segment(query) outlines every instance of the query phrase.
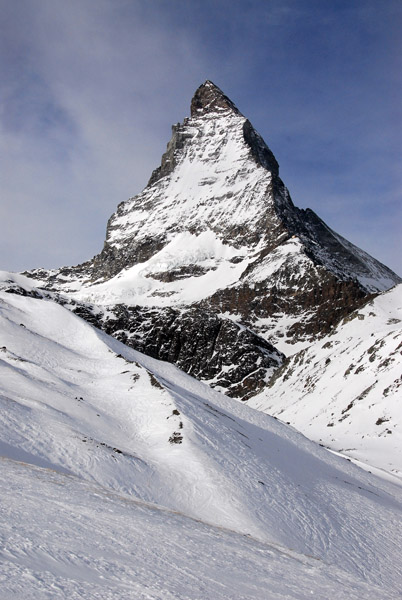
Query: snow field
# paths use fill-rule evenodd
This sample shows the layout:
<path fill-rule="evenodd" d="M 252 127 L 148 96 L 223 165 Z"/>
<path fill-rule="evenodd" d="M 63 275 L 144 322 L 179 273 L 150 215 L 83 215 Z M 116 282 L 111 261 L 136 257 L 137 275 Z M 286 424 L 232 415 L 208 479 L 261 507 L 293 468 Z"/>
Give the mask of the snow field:
<path fill-rule="evenodd" d="M 398 557 L 400 534 L 400 489 L 360 470 L 343 459 L 334 456 L 275 419 L 227 398 L 169 365 L 139 354 L 92 327 L 62 307 L 49 301 L 2 293 L 0 306 L 2 339 L 1 366 L 0 426 L 1 452 L 8 458 L 70 474 L 125 499 L 151 503 L 199 520 L 211 526 L 219 526 L 282 549 L 306 555 L 342 571 L 346 580 L 372 586 L 382 585 L 392 595 L 402 582 Z M 14 568 L 22 568 L 23 561 L 16 557 Z"/>
<path fill-rule="evenodd" d="M 367 468 L 375 467 L 396 481 L 402 482 L 402 433 L 400 421 L 400 402 L 402 391 L 401 356 L 402 340 L 402 286 L 400 285 L 376 298 L 362 309 L 349 316 L 329 335 L 295 354 L 278 374 L 272 386 L 248 401 L 248 405 L 277 416 L 291 424 L 310 438 L 322 443 L 334 450 L 366 464 Z"/>
<path fill-rule="evenodd" d="M 196 600 L 214 598 L 218 600 L 267 600 L 304 599 L 313 597 L 361 600 L 381 597 L 385 600 L 393 598 L 384 589 L 363 582 L 354 576 L 314 558 L 271 545 L 223 528 L 213 527 L 180 514 L 122 496 L 76 477 L 63 475 L 55 471 L 0 458 L 0 484 L 2 491 L 0 510 L 2 533 L 0 579 L 3 600 L 43 600 L 47 599 L 92 600 Z"/>
<path fill-rule="evenodd" d="M 179 233 L 160 251 L 148 260 L 123 271 L 107 282 L 81 287 L 83 288 L 72 296 L 85 302 L 95 302 L 102 305 L 109 305 L 122 302 L 128 305 L 155 306 L 180 305 L 196 302 L 213 294 L 219 289 L 236 283 L 249 262 L 245 248 L 238 249 L 224 244 L 213 231 L 208 230 L 196 235 L 186 232 Z M 160 274 L 195 265 L 206 272 L 199 276 L 189 276 L 169 282 L 157 280 Z M 235 264 L 230 261 L 236 256 L 241 260 Z"/>

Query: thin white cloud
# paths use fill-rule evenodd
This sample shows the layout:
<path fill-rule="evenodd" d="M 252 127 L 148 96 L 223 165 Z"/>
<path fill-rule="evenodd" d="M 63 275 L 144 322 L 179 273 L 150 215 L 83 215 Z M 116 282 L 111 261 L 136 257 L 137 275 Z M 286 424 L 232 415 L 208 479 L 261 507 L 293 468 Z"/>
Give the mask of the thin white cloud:
<path fill-rule="evenodd" d="M 200 60 L 184 34 L 176 35 L 141 19 L 131 11 L 129 24 L 125 22 L 118 6 L 124 7 L 124 3 L 97 2 L 97 11 L 91 2 L 44 2 L 27 4 L 25 17 L 32 25 L 26 44 L 29 48 L 29 77 L 25 65 L 22 85 L 12 77 L 8 82 L 8 104 L 3 108 L 0 153 L 4 175 L 2 191 L 2 267 L 21 269 L 41 264 L 51 266 L 83 260 L 100 250 L 107 218 L 119 202 L 139 191 L 158 163 L 169 134 L 171 117 L 177 110 L 172 93 L 163 99 L 163 91 L 169 88 L 173 71 L 179 68 L 185 73 L 200 71 Z M 28 253 L 22 257 L 20 246 L 15 252 L 16 240 L 22 233 Z M 188 100 L 183 93 L 183 109 Z M 12 254 L 7 254 L 7 247 L 13 248 Z"/>

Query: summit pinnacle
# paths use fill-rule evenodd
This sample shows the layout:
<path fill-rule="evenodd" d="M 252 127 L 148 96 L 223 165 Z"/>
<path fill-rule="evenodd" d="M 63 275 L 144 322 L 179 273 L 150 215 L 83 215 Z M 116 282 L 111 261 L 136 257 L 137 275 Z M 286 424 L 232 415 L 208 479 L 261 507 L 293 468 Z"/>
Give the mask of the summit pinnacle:
<path fill-rule="evenodd" d="M 191 117 L 197 117 L 210 112 L 220 112 L 230 110 L 239 115 L 241 114 L 240 112 L 234 104 L 222 91 L 222 90 L 209 80 L 208 80 L 198 88 L 195 93 L 191 102 Z"/>

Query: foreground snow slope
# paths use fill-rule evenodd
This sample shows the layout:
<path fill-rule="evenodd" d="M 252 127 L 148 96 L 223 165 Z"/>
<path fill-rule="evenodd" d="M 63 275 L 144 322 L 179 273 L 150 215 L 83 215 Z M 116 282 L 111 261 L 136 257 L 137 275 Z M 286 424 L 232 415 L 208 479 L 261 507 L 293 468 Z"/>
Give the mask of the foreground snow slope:
<path fill-rule="evenodd" d="M 402 340 L 402 284 L 379 296 L 341 322 L 331 334 L 291 357 L 275 375 L 269 388 L 250 400 L 248 404 L 290 423 L 309 437 L 368 465 L 377 467 L 402 479 L 402 439 L 401 418 L 402 377 L 401 368 Z"/>
<path fill-rule="evenodd" d="M 391 600 L 393 595 L 378 586 L 364 583 L 357 577 L 317 559 L 259 541 L 227 529 L 213 527 L 174 512 L 127 498 L 78 478 L 23 463 L 0 458 L 2 545 L 0 552 L 0 579 L 2 600 L 56 600 L 60 599 L 79 600 L 228 600 L 275 600 L 316 598 L 358 600 L 378 598 Z"/>
<path fill-rule="evenodd" d="M 4 504 L 2 529 L 6 534 L 6 579 L 17 576 L 25 590 L 63 588 L 60 578 L 69 578 L 70 593 L 80 594 L 80 587 L 109 568 L 108 577 L 119 588 L 120 582 L 134 579 L 143 591 L 131 597 L 166 598 L 162 581 L 169 580 L 172 597 L 210 598 L 212 584 L 204 562 L 192 595 L 175 590 L 175 563 L 167 559 L 159 538 L 169 545 L 178 535 L 171 530 L 182 526 L 184 548 L 211 546 L 208 555 L 218 560 L 215 572 L 219 577 L 223 549 L 231 540 L 240 540 L 228 559 L 232 565 L 243 564 L 243 569 L 251 575 L 242 594 L 225 589 L 220 597 L 264 597 L 265 573 L 271 569 L 273 593 L 281 594 L 272 571 L 276 568 L 264 553 L 274 544 L 274 559 L 285 566 L 287 549 L 315 558 L 298 557 L 301 580 L 309 586 L 312 560 L 321 562 L 316 585 L 333 585 L 333 568 L 344 571 L 334 577 L 348 586 L 347 598 L 364 582 L 372 587 L 374 597 L 378 597 L 377 584 L 392 595 L 402 588 L 400 565 L 401 509 L 400 489 L 333 455 L 275 419 L 229 399 L 169 365 L 144 356 L 100 332 L 52 301 L 0 292 L 0 424 L 1 456 L 10 458 L 2 484 Z M 151 503 L 187 515 L 169 518 L 165 528 L 153 521 L 155 509 L 143 509 L 135 525 L 129 525 L 134 500 Z M 60 537 L 64 517 L 69 528 L 72 522 L 70 555 Z M 290 586 L 297 584 L 294 554 L 284 569 Z M 145 559 L 150 562 L 152 584 L 148 597 L 145 588 Z M 135 539 L 136 552 L 144 557 L 144 562 L 128 567 Z M 192 550 L 189 569 L 197 570 L 201 557 Z M 107 559 L 96 549 L 98 543 L 111 548 Z M 39 509 L 47 520 L 47 526 L 35 525 Z M 295 589 L 280 597 L 307 597 Z M 202 521 L 205 525 L 188 525 L 188 516 Z M 115 540 L 127 530 L 123 549 Z M 223 534 L 205 524 L 238 532 Z M 60 501 L 54 501 L 55 489 L 60 489 Z M 226 585 L 237 585 L 230 575 Z M 32 466 L 17 466 L 16 459 Z M 111 591 L 109 597 L 120 597 Z"/>

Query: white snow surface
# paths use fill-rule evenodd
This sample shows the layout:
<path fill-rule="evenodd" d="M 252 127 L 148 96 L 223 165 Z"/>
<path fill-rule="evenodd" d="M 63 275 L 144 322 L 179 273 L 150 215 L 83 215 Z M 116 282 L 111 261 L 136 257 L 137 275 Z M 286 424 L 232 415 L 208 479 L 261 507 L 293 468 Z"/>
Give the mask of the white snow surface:
<path fill-rule="evenodd" d="M 392 592 L 374 584 L 368 584 L 355 576 L 315 558 L 220 527 L 214 527 L 179 513 L 123 496 L 77 477 L 64 475 L 57 471 L 35 467 L 31 464 L 0 457 L 0 468 L 2 535 L 0 575 L 3 600 L 60 600 L 211 600 L 281 600 L 315 598 L 338 598 L 347 600 L 392 599 Z"/>
<path fill-rule="evenodd" d="M 183 232 L 177 233 L 167 245 L 148 260 L 123 271 L 108 281 L 90 286 L 85 286 L 71 296 L 80 300 L 105 305 L 123 303 L 127 305 L 153 306 L 188 305 L 208 297 L 221 288 L 225 288 L 238 282 L 240 276 L 250 260 L 247 256 L 247 248 L 237 249 L 222 242 L 211 229 L 197 234 Z M 189 276 L 168 282 L 158 280 L 158 276 L 194 264 L 205 272 L 199 276 Z M 236 265 L 230 261 L 235 257 L 241 260 Z"/>
<path fill-rule="evenodd" d="M 222 235 L 234 226 L 246 226 L 252 231 L 255 224 L 266 210 L 267 203 L 273 202 L 268 190 L 271 180 L 271 173 L 258 165 L 251 158 L 249 147 L 244 143 L 243 132 L 244 117 L 233 113 L 218 114 L 214 113 L 199 118 L 187 119 L 184 126 L 185 136 L 193 139 L 186 143 L 177 158 L 178 162 L 171 174 L 161 179 L 138 195 L 121 205 L 110 221 L 107 242 L 118 247 L 129 237 L 158 237 L 161 232 L 186 231 L 196 228 L 216 230 Z M 265 196 L 265 203 L 254 201 Z"/>
<path fill-rule="evenodd" d="M 163 248 L 149 259 L 139 263 L 103 283 L 83 283 L 73 278 L 60 285 L 81 300 L 104 305 L 115 303 L 150 306 L 187 305 L 209 297 L 218 290 L 238 283 L 242 273 L 261 249 L 264 240 L 256 240 L 250 245 L 243 245 L 236 240 L 236 231 L 240 230 L 252 237 L 268 206 L 273 206 L 273 199 L 270 191 L 271 173 L 255 163 L 243 137 L 244 116 L 227 111 L 185 120 L 184 132 L 187 138 L 193 138 L 178 154 L 178 162 L 173 172 L 147 187 L 141 193 L 120 205 L 109 221 L 106 243 L 124 253 L 125 242 L 164 239 Z M 170 282 L 160 281 L 159 274 L 194 265 L 202 271 L 196 276 L 189 275 Z"/>
<path fill-rule="evenodd" d="M 333 598 L 393 598 L 402 591 L 400 544 L 401 534 L 401 488 L 368 473 L 310 441 L 280 421 L 226 397 L 168 364 L 144 356 L 97 330 L 55 302 L 0 292 L 0 379 L 1 533 L 2 539 L 0 577 L 3 598 L 145 598 Z"/>
<path fill-rule="evenodd" d="M 291 424 L 310 438 L 365 464 L 395 475 L 402 482 L 402 434 L 401 411 L 402 389 L 402 285 L 398 285 L 388 292 L 381 294 L 363 308 L 346 318 L 332 333 L 292 356 L 275 379 L 273 385 L 248 401 L 248 405 L 276 416 Z"/>

